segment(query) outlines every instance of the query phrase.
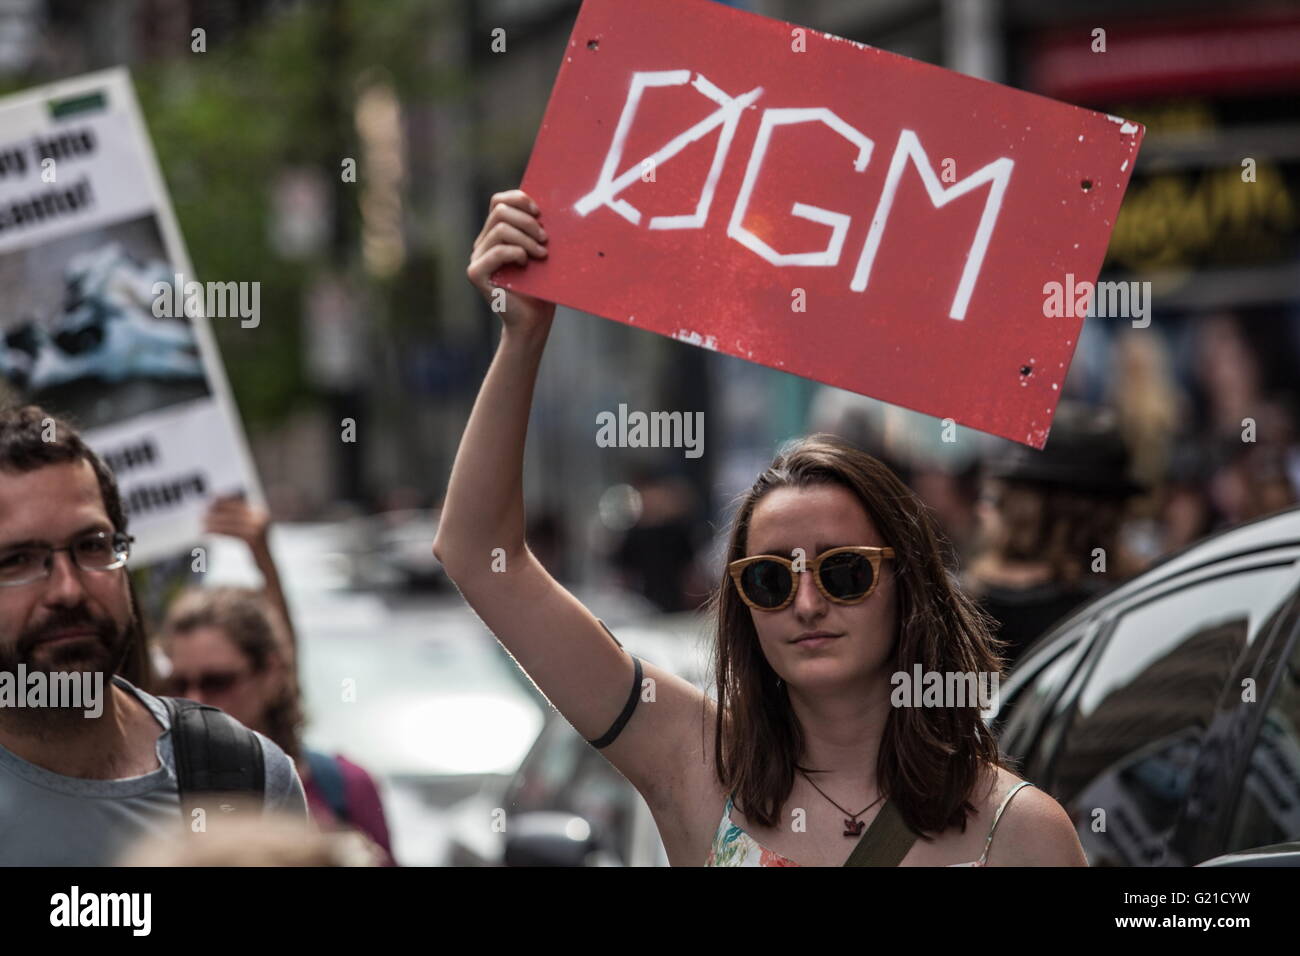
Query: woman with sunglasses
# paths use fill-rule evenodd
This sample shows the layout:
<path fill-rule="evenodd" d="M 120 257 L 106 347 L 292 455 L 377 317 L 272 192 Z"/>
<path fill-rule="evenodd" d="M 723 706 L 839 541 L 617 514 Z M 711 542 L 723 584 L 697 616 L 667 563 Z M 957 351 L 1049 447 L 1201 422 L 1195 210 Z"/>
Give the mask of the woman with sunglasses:
<path fill-rule="evenodd" d="M 643 795 L 655 818 L 670 861 L 675 865 L 844 865 L 857 846 L 875 840 L 868 865 L 1087 865 L 1072 824 L 1056 801 L 1006 770 L 974 699 L 968 706 L 895 706 L 898 673 L 996 674 L 999 664 L 985 619 L 954 582 L 933 517 L 917 497 L 877 460 L 829 436 L 814 436 L 786 450 L 742 497 L 732 525 L 727 568 L 711 604 L 716 614 L 716 702 L 679 677 L 629 655 L 590 612 L 544 570 L 524 542 L 523 449 L 536 375 L 554 314 L 554 304 L 506 292 L 501 341 L 475 403 L 453 467 L 434 550 L 468 602 L 553 704 Z M 497 298 L 488 278 L 501 266 L 545 257 L 547 238 L 537 205 L 520 190 L 496 194 L 472 252 L 467 277 L 491 303 Z"/>
<path fill-rule="evenodd" d="M 168 695 L 188 698 L 219 708 L 277 743 L 296 763 L 312 817 L 323 830 L 357 830 L 372 842 L 381 865 L 394 866 L 389 832 L 378 787 L 368 771 L 341 755 L 331 755 L 307 747 L 303 740 L 304 716 L 296 668 L 297 638 L 268 539 L 270 515 L 239 497 L 215 500 L 206 515 L 205 530 L 243 540 L 264 579 L 263 591 L 238 588 L 195 588 L 182 592 L 170 605 L 160 631 L 160 647 L 171 670 L 163 685 Z"/>

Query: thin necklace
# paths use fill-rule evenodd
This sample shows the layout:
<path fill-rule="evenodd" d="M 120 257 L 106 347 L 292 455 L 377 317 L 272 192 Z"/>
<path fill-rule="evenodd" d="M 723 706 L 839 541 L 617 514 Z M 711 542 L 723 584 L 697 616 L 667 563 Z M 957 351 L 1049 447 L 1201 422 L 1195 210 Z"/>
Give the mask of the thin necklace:
<path fill-rule="evenodd" d="M 826 799 L 841 812 L 845 814 L 845 831 L 843 835 L 847 837 L 856 837 L 861 835 L 865 824 L 857 818 L 873 807 L 883 799 L 883 794 L 862 810 L 855 814 L 851 813 L 837 803 L 824 792 L 808 775 L 802 768 L 797 768 L 809 783 Z"/>

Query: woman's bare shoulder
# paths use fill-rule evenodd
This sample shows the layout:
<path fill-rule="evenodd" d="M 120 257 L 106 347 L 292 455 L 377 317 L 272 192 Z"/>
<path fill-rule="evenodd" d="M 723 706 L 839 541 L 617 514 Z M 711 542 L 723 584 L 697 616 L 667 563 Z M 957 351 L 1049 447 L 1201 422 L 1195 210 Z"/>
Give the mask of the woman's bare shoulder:
<path fill-rule="evenodd" d="M 1087 862 L 1078 839 L 1074 824 L 1064 809 L 1051 795 L 1036 786 L 1016 787 L 1025 781 L 1012 771 L 999 767 L 996 773 L 996 782 L 982 802 L 980 816 L 986 820 L 988 828 L 996 827 L 987 860 L 988 865 L 1017 866 L 1086 866 Z M 1014 789 L 1014 793 L 998 818 L 998 810 Z"/>

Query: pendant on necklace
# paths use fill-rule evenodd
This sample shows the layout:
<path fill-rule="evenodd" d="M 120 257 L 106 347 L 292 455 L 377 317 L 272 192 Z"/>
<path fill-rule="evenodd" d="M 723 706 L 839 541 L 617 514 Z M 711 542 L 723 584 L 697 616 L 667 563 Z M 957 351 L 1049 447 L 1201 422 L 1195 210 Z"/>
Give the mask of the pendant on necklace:
<path fill-rule="evenodd" d="M 864 822 L 847 818 L 845 818 L 844 822 L 846 830 L 843 835 L 847 837 L 859 836 L 862 832 L 864 827 Z"/>

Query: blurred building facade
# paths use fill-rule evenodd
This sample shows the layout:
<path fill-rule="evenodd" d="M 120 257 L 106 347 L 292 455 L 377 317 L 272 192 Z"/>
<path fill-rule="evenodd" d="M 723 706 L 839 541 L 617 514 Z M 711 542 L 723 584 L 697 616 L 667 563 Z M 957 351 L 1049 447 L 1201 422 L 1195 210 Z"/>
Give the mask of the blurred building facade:
<path fill-rule="evenodd" d="M 380 7 L 339 0 L 130 0 L 85 4 L 61 0 L 0 0 L 0 81 L 11 89 L 119 63 L 146 68 L 136 83 L 156 82 L 147 68 L 188 56 L 192 28 L 204 27 L 209 50 L 240 47 L 296 16 L 319 17 L 317 67 L 301 80 L 318 86 L 319 141 L 264 171 L 265 217 L 273 254 L 266 269 L 291 269 L 299 291 L 275 321 L 296 327 L 284 359 L 310 399 L 246 418 L 264 481 L 283 517 L 320 517 L 342 500 L 359 508 L 439 501 L 475 391 L 495 347 L 497 325 L 463 275 L 491 193 L 519 184 L 578 8 L 577 0 L 395 0 Z M 732 4 L 968 73 L 1145 122 L 1149 129 L 1102 277 L 1152 281 L 1156 298 L 1150 346 L 1125 344 L 1134 334 L 1115 319 L 1088 319 L 1066 392 L 1076 398 L 1119 405 L 1133 434 L 1205 432 L 1199 421 L 1227 423 L 1281 395 L 1275 430 L 1293 448 L 1295 333 L 1300 282 L 1300 123 L 1293 107 L 1300 84 L 1300 24 L 1292 4 L 1084 0 L 739 0 Z M 530 516 L 558 529 L 558 563 L 568 576 L 587 579 L 608 573 L 602 547 L 613 547 L 618 523 L 602 519 L 601 497 L 640 474 L 686 483 L 700 523 L 720 524 L 727 503 L 768 462 L 777 443 L 815 426 L 859 431 L 879 451 L 902 455 L 936 420 L 900 417 L 879 404 L 648 333 L 562 309 L 541 374 L 526 461 Z M 705 412 L 705 455 L 690 461 L 677 452 L 597 448 L 596 415 L 619 407 Z M 1226 323 L 1219 341 L 1244 341 L 1259 357 L 1250 386 L 1225 384 L 1202 337 L 1209 320 Z M 204 197 L 159 145 L 192 251 L 198 241 L 185 211 Z M 1143 406 L 1153 387 L 1140 376 L 1165 362 L 1169 390 L 1187 394 L 1188 408 L 1171 418 L 1174 398 Z M 384 49 L 399 33 L 416 51 L 417 71 L 385 62 Z M 233 366 L 254 358 L 243 343 L 222 339 L 240 402 L 251 401 Z M 364 442 L 340 449 L 338 422 L 356 416 Z M 338 183 L 338 157 L 358 158 L 357 186 Z M 1254 160 L 1254 188 L 1240 188 L 1243 159 Z M 1091 51 L 1096 28 L 1106 30 L 1107 52 Z M 1150 467 L 1165 470 L 1177 449 L 1169 446 Z M 1300 482 L 1300 465 L 1283 455 L 1281 467 Z M 496 28 L 505 30 L 506 53 L 491 49 Z M 192 84 L 212 81 L 195 62 Z"/>

